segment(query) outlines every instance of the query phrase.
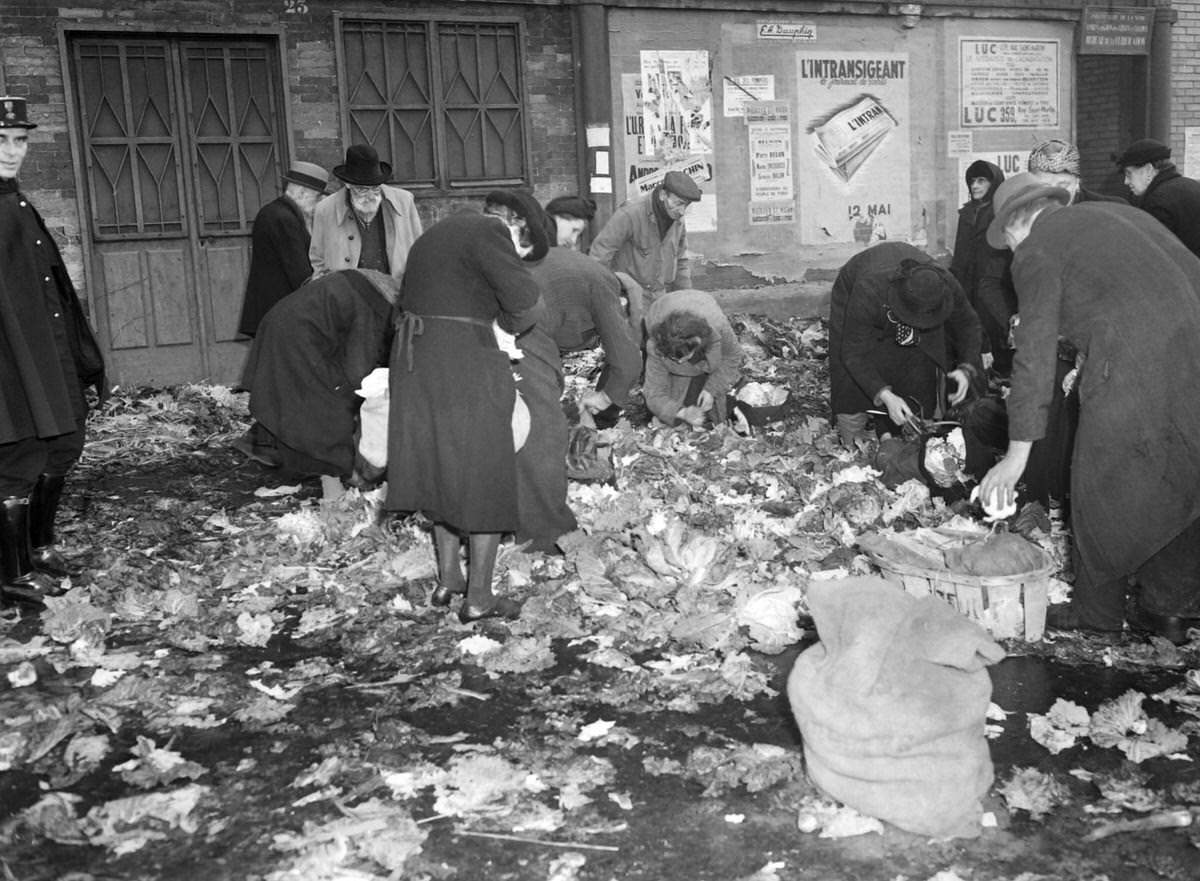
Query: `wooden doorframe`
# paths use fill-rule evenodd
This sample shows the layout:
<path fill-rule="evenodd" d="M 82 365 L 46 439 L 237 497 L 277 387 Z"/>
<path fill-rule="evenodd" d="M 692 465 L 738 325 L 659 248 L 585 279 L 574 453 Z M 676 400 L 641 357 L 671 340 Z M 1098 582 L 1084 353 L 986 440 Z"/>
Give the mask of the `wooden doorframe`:
<path fill-rule="evenodd" d="M 93 252 L 90 229 L 91 217 L 83 142 L 80 129 L 76 91 L 71 74 L 71 60 L 70 39 L 79 36 L 109 37 L 119 34 L 139 36 L 163 36 L 181 39 L 190 36 L 236 36 L 255 37 L 275 40 L 280 71 L 281 110 L 284 128 L 285 160 L 294 154 L 294 132 L 292 120 L 288 60 L 287 27 L 281 23 L 261 26 L 163 25 L 145 22 L 116 23 L 100 22 L 60 22 L 57 27 L 61 79 L 63 83 L 67 131 L 75 189 L 83 278 L 79 288 L 94 327 L 98 323 L 97 298 L 94 294 Z"/>

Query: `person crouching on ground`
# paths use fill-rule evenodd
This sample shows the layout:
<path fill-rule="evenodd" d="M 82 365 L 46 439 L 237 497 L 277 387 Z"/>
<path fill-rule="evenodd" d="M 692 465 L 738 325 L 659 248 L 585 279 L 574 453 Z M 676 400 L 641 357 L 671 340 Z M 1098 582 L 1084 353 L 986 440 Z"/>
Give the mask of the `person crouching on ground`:
<path fill-rule="evenodd" d="M 869 409 L 880 408 L 888 414 L 875 420 L 876 433 L 898 433 L 903 426 L 934 417 L 940 411 L 939 384 L 943 375 L 955 385 L 948 398 L 951 406 L 964 402 L 974 381 L 983 376 L 981 324 L 959 284 L 949 272 L 915 247 L 902 242 L 884 242 L 857 254 L 842 267 L 834 284 L 831 299 L 830 340 L 831 407 L 844 444 L 866 436 Z"/>
<path fill-rule="evenodd" d="M 364 469 L 357 459 L 356 435 L 361 398 L 354 392 L 375 368 L 386 365 L 392 326 L 392 308 L 399 296 L 399 281 L 374 270 L 355 269 L 328 273 L 306 284 L 277 303 L 263 316 L 248 357 L 242 384 L 250 392 L 249 409 L 260 428 L 264 444 L 287 473 L 321 475 L 325 499 L 341 496 L 343 480 L 354 480 Z"/>
<path fill-rule="evenodd" d="M 688 424 L 694 428 L 724 422 L 727 416 L 726 396 L 739 379 L 743 353 L 734 331 L 720 306 L 710 294 L 695 289 L 662 293 L 650 306 L 646 314 L 647 344 L 643 394 L 648 408 L 654 416 L 668 425 Z"/>

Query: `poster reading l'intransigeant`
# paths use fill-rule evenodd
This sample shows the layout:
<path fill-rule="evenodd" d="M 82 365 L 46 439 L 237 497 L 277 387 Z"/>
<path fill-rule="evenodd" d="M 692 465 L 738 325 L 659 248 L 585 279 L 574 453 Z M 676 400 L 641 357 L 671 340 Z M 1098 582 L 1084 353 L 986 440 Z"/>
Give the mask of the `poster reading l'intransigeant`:
<path fill-rule="evenodd" d="M 827 50 L 797 53 L 797 117 L 801 134 L 796 148 L 796 180 L 799 192 L 801 243 L 808 244 L 859 242 L 864 245 L 887 239 L 907 240 L 910 234 L 909 60 L 907 54 Z"/>

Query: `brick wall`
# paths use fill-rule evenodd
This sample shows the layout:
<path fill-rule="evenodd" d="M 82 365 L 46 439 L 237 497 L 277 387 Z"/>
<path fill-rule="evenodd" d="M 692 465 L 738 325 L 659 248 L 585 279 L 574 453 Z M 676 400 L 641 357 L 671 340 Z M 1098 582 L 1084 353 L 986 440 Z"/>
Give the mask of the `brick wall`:
<path fill-rule="evenodd" d="M 1082 179 L 1086 188 L 1112 194 L 1128 196 L 1121 177 L 1115 170 L 1110 154 L 1130 141 L 1122 126 L 1121 101 L 1122 72 L 1126 63 L 1120 56 L 1096 55 L 1080 55 L 1077 59 L 1076 122 L 1076 141 L 1080 151 Z"/>
<path fill-rule="evenodd" d="M 285 28 L 283 45 L 295 156 L 331 167 L 344 159 L 332 19 L 335 10 L 352 16 L 393 15 L 397 12 L 465 17 L 508 16 L 522 19 L 526 53 L 523 70 L 526 81 L 532 182 L 539 201 L 578 190 L 571 8 L 557 5 L 483 2 L 391 2 L 387 0 L 305 0 L 286 4 L 281 0 L 149 0 L 84 0 L 68 6 L 6 3 L 0 19 L 0 81 L 9 93 L 26 97 L 39 127 L 32 135 L 30 153 L 21 175 L 21 185 L 42 212 L 63 249 L 73 277 L 85 296 L 74 164 L 68 137 L 68 119 L 57 28 L 59 21 L 107 26 L 124 22 L 133 31 L 176 33 Z M 419 197 L 418 208 L 426 225 L 465 205 L 478 205 L 479 195 L 455 198 Z"/>
<path fill-rule="evenodd" d="M 1185 128 L 1200 126 L 1200 0 L 1173 0 L 1172 6 L 1178 14 L 1177 23 L 1173 26 L 1172 43 L 1172 75 L 1173 97 L 1171 143 L 1175 158 L 1182 170 L 1186 170 L 1193 177 L 1200 177 L 1200 157 L 1192 157 L 1191 168 L 1184 169 Z"/>

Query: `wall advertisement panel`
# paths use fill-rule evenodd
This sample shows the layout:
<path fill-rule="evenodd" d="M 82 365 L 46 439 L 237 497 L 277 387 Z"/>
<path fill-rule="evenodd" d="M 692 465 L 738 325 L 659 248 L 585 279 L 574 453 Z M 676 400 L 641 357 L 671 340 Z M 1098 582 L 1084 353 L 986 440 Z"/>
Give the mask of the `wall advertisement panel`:
<path fill-rule="evenodd" d="M 797 105 L 802 134 L 796 152 L 796 178 L 799 183 L 801 240 L 804 244 L 865 243 L 907 235 L 910 228 L 909 170 L 910 166 L 909 54 L 826 50 L 797 53 Z"/>

